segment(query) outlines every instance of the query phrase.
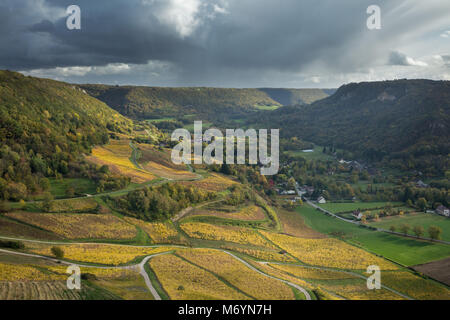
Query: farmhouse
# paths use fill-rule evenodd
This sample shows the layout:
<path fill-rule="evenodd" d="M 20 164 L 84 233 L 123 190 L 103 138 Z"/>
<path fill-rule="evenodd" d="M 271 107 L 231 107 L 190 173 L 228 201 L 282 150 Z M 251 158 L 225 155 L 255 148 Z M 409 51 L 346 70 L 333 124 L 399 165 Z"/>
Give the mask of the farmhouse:
<path fill-rule="evenodd" d="M 354 211 L 353 210 L 352 216 L 356 218 L 357 220 L 361 220 L 363 216 L 363 214 L 358 210 Z"/>
<path fill-rule="evenodd" d="M 428 185 L 423 182 L 424 181 L 421 180 L 417 181 L 416 186 L 419 188 L 428 188 Z"/>
<path fill-rule="evenodd" d="M 326 203 L 326 199 L 322 196 L 318 198 L 317 201 L 317 202 L 321 204 L 325 204 Z"/>
<path fill-rule="evenodd" d="M 436 213 L 437 213 L 443 216 L 450 217 L 450 211 L 449 209 L 442 205 L 440 206 L 436 209 Z"/>

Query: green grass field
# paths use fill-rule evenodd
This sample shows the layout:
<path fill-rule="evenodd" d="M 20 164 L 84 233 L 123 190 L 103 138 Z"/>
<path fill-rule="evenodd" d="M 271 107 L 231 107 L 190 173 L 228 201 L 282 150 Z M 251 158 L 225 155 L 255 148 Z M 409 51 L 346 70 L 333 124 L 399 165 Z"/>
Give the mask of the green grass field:
<path fill-rule="evenodd" d="M 398 216 L 386 218 L 381 219 L 381 221 L 372 223 L 369 225 L 385 229 L 389 229 L 392 225 L 398 228 L 403 224 L 408 224 L 411 228 L 411 229 L 415 226 L 423 226 L 425 230 L 425 235 L 423 236 L 428 236 L 427 229 L 431 226 L 439 226 L 442 230 L 442 240 L 450 241 L 450 219 L 445 217 L 439 216 L 435 214 L 415 213 L 402 216 Z M 408 234 L 413 234 L 412 229 Z"/>
<path fill-rule="evenodd" d="M 292 157 L 301 157 L 307 160 L 321 160 L 325 161 L 334 159 L 329 155 L 325 154 L 322 152 L 322 148 L 316 147 L 313 152 L 304 152 L 300 150 L 301 151 L 288 151 L 284 153 Z"/>
<path fill-rule="evenodd" d="M 96 193 L 96 188 L 95 184 L 92 180 L 79 178 L 67 178 L 63 179 L 50 179 L 50 191 L 53 196 L 57 198 L 62 198 L 66 197 L 66 192 L 69 187 L 74 188 L 75 192 L 79 194 L 92 194 Z"/>
<path fill-rule="evenodd" d="M 203 120 L 202 125 L 203 130 L 205 130 L 212 127 L 214 125 L 210 122 L 204 121 Z M 184 129 L 186 129 L 191 132 L 195 131 L 194 130 L 194 123 L 184 126 Z"/>
<path fill-rule="evenodd" d="M 267 111 L 271 111 L 276 110 L 280 108 L 280 106 L 275 105 L 271 106 L 255 105 L 255 108 L 259 110 Z"/>
<path fill-rule="evenodd" d="M 157 123 L 165 121 L 176 121 L 176 118 L 172 117 L 165 117 L 167 118 L 152 119 L 146 120 L 147 122 L 152 123 Z"/>
<path fill-rule="evenodd" d="M 436 260 L 443 259 L 450 256 L 450 245 L 440 244 L 414 240 L 381 232 L 374 231 L 349 223 L 330 217 L 308 206 L 298 207 L 297 211 L 304 219 L 306 224 L 310 227 L 324 234 L 341 233 L 344 237 L 345 241 L 359 246 L 369 251 L 383 256 L 402 265 L 408 266 L 426 263 Z"/>
<path fill-rule="evenodd" d="M 347 212 L 359 209 L 362 210 L 380 208 L 386 207 L 388 204 L 388 202 L 366 202 L 368 203 L 362 202 L 340 203 L 330 203 L 332 202 L 324 204 L 319 204 L 320 207 L 333 213 Z M 403 204 L 399 202 L 392 202 L 394 203 L 389 203 L 393 206 L 398 206 Z"/>

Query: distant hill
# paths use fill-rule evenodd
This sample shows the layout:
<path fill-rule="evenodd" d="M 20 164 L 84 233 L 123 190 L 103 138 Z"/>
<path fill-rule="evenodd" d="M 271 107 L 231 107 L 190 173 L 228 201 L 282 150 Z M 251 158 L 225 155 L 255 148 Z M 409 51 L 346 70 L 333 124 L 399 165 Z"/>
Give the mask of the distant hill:
<path fill-rule="evenodd" d="M 302 89 L 264 88 L 258 89 L 268 94 L 272 99 L 285 106 L 300 105 L 310 104 L 322 99 L 326 98 L 335 92 L 335 89 Z"/>
<path fill-rule="evenodd" d="M 28 77 L 18 73 L 0 70 L 0 200 L 8 189 L 25 187 L 10 184 L 14 182 L 24 183 L 29 191 L 36 189 L 40 177 L 67 173 L 72 162 L 83 153 L 88 153 L 92 145 L 107 143 L 109 131 L 126 132 L 132 129 L 131 121 L 110 108 L 102 102 L 92 97 L 76 86 L 51 80 Z"/>
<path fill-rule="evenodd" d="M 393 161 L 401 162 L 404 166 L 418 169 L 433 167 L 448 170 L 448 155 L 450 151 L 450 81 L 412 80 L 399 80 L 395 81 L 354 83 L 343 86 L 332 96 L 304 107 L 285 107 L 264 115 L 265 120 L 258 119 L 268 124 L 281 126 L 284 136 L 294 136 L 326 146 L 335 146 L 352 152 L 353 156 L 378 161 L 386 156 Z"/>
<path fill-rule="evenodd" d="M 241 114 L 271 107 L 275 108 L 285 105 L 310 103 L 329 96 L 323 90 L 317 89 L 236 89 L 214 88 L 175 88 L 120 86 L 94 85 L 81 85 L 81 87 L 94 97 L 104 102 L 122 114 L 135 119 L 144 119 L 195 114 L 200 114 L 206 117 L 229 116 L 233 114 Z"/>

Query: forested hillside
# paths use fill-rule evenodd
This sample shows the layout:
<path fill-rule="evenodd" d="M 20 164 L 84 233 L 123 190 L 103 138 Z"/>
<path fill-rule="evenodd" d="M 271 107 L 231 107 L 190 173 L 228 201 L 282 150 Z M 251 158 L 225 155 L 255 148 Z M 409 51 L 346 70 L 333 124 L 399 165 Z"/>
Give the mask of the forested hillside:
<path fill-rule="evenodd" d="M 294 89 L 272 88 L 263 88 L 258 90 L 260 90 L 266 93 L 273 99 L 279 103 L 285 106 L 300 105 L 310 104 L 322 99 L 326 98 L 335 92 L 335 89 Z"/>
<path fill-rule="evenodd" d="M 390 162 L 405 169 L 414 169 L 442 173 L 449 169 L 450 135 L 450 81 L 413 80 L 392 81 L 351 84 L 343 86 L 332 96 L 308 106 L 282 108 L 267 114 L 260 114 L 258 121 L 272 126 L 279 126 L 284 136 L 296 136 L 323 146 L 332 146 L 352 152 L 349 156 L 378 161 L 388 156 Z"/>
<path fill-rule="evenodd" d="M 60 175 L 65 175 L 75 170 L 75 160 L 80 159 L 84 153 L 89 153 L 92 145 L 103 144 L 109 140 L 108 132 L 130 132 L 133 123 L 100 101 L 91 97 L 80 89 L 72 85 L 51 80 L 26 77 L 18 73 L 6 71 L 0 71 L 0 198 L 8 199 L 13 196 L 17 200 L 25 198 L 27 195 L 49 187 L 45 177 L 54 177 Z"/>
<path fill-rule="evenodd" d="M 82 85 L 81 87 L 93 96 L 101 100 L 122 114 L 135 119 L 144 119 L 194 114 L 199 114 L 203 116 L 223 114 L 240 114 L 261 109 L 279 107 L 285 105 L 310 103 L 329 96 L 322 89 L 235 89 L 213 88 L 173 88 L 91 85 Z"/>

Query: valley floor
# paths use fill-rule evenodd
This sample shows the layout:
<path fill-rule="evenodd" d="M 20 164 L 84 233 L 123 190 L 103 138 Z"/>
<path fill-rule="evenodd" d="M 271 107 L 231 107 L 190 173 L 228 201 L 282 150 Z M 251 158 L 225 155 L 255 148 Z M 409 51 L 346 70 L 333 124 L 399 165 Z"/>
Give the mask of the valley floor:
<path fill-rule="evenodd" d="M 60 199 L 53 202 L 49 213 L 40 211 L 40 200 L 33 201 L 0 216 L 0 242 L 3 247 L 0 251 L 0 299 L 206 299 L 309 300 L 318 299 L 359 300 L 450 299 L 450 289 L 445 283 L 448 276 L 439 276 L 449 263 L 450 245 L 415 240 L 375 231 L 325 215 L 306 204 L 294 210 L 282 209 L 258 195 L 237 205 L 229 205 L 230 190 L 239 183 L 230 177 L 203 169 L 169 166 L 167 150 L 157 150 L 144 145 L 135 145 L 129 141 L 120 141 L 94 150 L 90 160 L 96 163 L 109 165 L 118 172 L 131 178 L 133 183 L 125 190 L 95 194 L 89 184 L 85 184 L 89 194 L 78 198 Z M 177 183 L 197 189 L 214 191 L 217 198 L 193 205 L 167 221 L 148 222 L 126 215 L 110 204 L 110 200 L 150 185 L 161 185 L 168 183 Z M 78 291 L 68 290 L 65 285 L 68 265 L 79 265 L 82 276 L 82 289 Z M 380 266 L 382 287 L 378 290 L 368 290 L 366 269 L 373 265 Z M 58 193 L 62 183 L 58 182 L 53 188 Z M 14 244 L 24 245 L 10 248 Z"/>

